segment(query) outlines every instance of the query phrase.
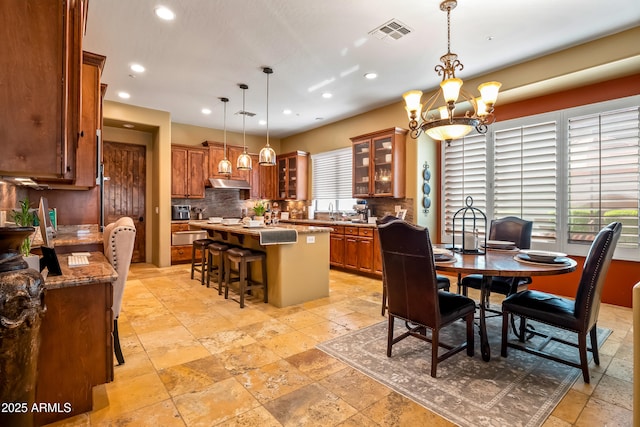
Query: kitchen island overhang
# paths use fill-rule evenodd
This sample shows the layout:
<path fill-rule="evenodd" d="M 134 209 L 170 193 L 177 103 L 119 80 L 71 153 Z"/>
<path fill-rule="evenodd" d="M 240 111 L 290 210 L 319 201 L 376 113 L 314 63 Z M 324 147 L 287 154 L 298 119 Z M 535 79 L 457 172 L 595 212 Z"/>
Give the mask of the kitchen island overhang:
<path fill-rule="evenodd" d="M 258 228 L 254 227 L 245 227 L 241 224 L 233 225 L 212 224 L 205 221 L 189 221 L 190 227 L 206 230 L 211 238 L 238 246 L 261 251 L 266 253 L 268 287 L 268 302 L 277 307 L 286 307 L 329 296 L 329 247 L 331 227 L 302 226 L 285 224 Z M 296 243 L 275 243 L 267 245 L 260 245 L 260 232 L 273 230 L 296 230 L 298 237 Z M 252 272 L 256 278 L 261 279 L 259 269 L 255 268 Z"/>

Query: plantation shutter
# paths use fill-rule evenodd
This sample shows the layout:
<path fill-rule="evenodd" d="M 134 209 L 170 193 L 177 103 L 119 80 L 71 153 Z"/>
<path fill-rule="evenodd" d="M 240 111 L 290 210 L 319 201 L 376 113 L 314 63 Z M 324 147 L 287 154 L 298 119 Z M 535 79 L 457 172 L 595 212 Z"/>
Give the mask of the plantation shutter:
<path fill-rule="evenodd" d="M 494 140 L 494 176 L 493 215 L 495 219 L 513 215 L 533 222 L 532 238 L 552 242 L 557 240 L 556 225 L 557 215 L 556 206 L 558 198 L 557 189 L 557 125 L 555 121 L 547 122 L 495 131 Z"/>
<path fill-rule="evenodd" d="M 327 199 L 332 200 L 352 198 L 352 148 L 347 148 L 329 151 L 312 155 L 312 191 L 313 199 Z"/>
<path fill-rule="evenodd" d="M 622 234 L 617 247 L 638 248 L 640 239 L 638 224 L 639 218 L 640 182 L 640 126 L 639 113 L 640 107 L 629 108 L 577 117 L 569 118 L 568 123 L 569 166 L 568 197 L 568 243 L 590 243 L 601 228 L 614 221 L 620 221 L 623 225 Z"/>
<path fill-rule="evenodd" d="M 465 198 L 470 195 L 473 199 L 473 206 L 487 213 L 487 144 L 485 135 L 475 134 L 454 141 L 448 146 L 443 146 L 444 155 L 443 188 L 445 227 L 445 235 L 451 235 L 453 227 L 453 217 L 458 210 L 465 207 Z M 479 228 L 480 233 L 486 231 Z M 457 225 L 457 230 L 461 226 Z"/>

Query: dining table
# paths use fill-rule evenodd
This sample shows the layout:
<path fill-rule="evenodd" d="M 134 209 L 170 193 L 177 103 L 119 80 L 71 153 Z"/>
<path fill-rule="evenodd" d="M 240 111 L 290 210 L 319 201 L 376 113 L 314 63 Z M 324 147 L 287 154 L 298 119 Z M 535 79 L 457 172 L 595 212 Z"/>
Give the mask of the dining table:
<path fill-rule="evenodd" d="M 486 314 L 487 308 L 485 304 L 487 294 L 490 290 L 492 277 L 500 276 L 505 277 L 524 277 L 558 275 L 572 272 L 576 270 L 577 262 L 573 259 L 566 257 L 559 258 L 550 263 L 542 262 L 536 262 L 521 254 L 519 250 L 489 249 L 471 253 L 465 253 L 453 250 L 450 259 L 445 261 L 436 261 L 435 266 L 438 271 L 464 275 L 473 274 L 482 274 L 480 293 L 479 318 L 480 343 L 482 358 L 485 362 L 491 358 L 486 325 Z"/>

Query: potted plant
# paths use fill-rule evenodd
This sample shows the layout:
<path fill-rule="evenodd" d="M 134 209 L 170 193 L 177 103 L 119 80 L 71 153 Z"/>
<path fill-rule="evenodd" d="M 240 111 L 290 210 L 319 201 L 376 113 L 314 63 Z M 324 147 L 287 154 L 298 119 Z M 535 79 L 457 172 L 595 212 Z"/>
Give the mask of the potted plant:
<path fill-rule="evenodd" d="M 20 202 L 20 210 L 13 211 L 12 218 L 16 225 L 22 227 L 33 227 L 36 215 L 30 210 L 28 197 L 21 201 Z M 23 258 L 32 269 L 39 271 L 39 256 L 30 253 L 33 234 L 25 238 L 20 248 Z"/>
<path fill-rule="evenodd" d="M 263 220 L 264 218 L 264 214 L 266 209 L 262 201 L 257 201 L 253 208 L 254 214 L 254 219 L 257 220 Z"/>

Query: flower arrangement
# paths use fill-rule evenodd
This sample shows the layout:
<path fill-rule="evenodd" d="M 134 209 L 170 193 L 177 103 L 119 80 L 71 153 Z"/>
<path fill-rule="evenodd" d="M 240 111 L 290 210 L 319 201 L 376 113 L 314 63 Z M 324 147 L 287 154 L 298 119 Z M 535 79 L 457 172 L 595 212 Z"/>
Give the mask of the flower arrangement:
<path fill-rule="evenodd" d="M 258 201 L 253 207 L 254 214 L 257 216 L 264 216 L 266 209 L 262 201 Z"/>
<path fill-rule="evenodd" d="M 13 211 L 12 216 L 13 221 L 20 227 L 32 227 L 34 223 L 35 219 L 35 214 L 32 212 L 30 210 L 28 197 L 21 201 L 20 202 L 20 210 Z M 21 251 L 24 256 L 29 256 L 31 247 L 31 237 L 26 237 L 21 246 Z"/>

